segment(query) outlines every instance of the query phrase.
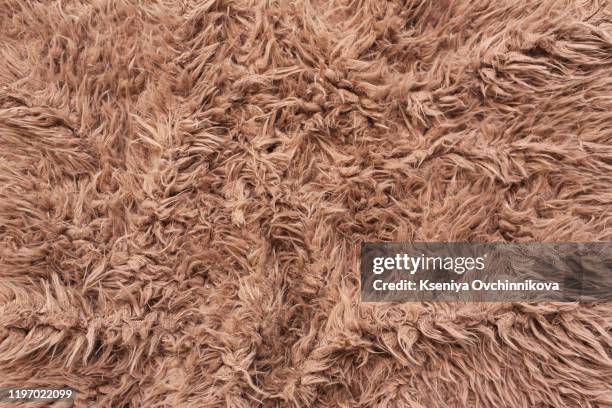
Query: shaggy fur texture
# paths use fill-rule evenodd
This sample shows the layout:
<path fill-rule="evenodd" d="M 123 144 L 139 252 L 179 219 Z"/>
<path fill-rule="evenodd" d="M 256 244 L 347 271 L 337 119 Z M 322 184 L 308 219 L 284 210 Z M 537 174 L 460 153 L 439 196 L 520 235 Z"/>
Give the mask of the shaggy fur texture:
<path fill-rule="evenodd" d="M 0 0 L 0 386 L 71 386 L 76 390 L 78 407 L 604 407 L 612 405 L 612 308 L 610 304 L 361 304 L 359 299 L 358 252 L 363 241 L 599 241 L 612 239 L 612 10 L 599 0 L 318 1 L 233 0 L 138 1 L 134 0 L 58 1 Z"/>

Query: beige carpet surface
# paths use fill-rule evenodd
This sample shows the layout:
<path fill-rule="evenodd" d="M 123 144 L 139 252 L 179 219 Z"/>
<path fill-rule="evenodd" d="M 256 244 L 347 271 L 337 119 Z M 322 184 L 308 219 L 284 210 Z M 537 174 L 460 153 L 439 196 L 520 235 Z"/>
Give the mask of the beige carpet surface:
<path fill-rule="evenodd" d="M 361 304 L 358 267 L 359 243 L 383 241 L 611 241 L 612 233 L 612 7 L 605 2 L 549 0 L 366 1 L 48 1 L 0 0 L 0 386 L 69 386 L 75 390 L 77 407 L 386 407 L 612 407 L 612 306 L 608 304 L 456 304 L 438 303 Z"/>

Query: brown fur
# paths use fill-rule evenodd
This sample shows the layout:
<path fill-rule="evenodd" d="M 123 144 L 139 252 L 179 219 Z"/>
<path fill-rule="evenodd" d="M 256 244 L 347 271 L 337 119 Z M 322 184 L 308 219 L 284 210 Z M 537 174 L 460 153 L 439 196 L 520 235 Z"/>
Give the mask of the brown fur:
<path fill-rule="evenodd" d="M 77 407 L 612 407 L 612 310 L 609 304 L 359 304 L 358 254 L 363 241 L 599 241 L 612 239 L 612 10 L 599 0 L 306 1 L 50 1 L 0 0 L 0 386 L 69 385 L 78 392 Z"/>

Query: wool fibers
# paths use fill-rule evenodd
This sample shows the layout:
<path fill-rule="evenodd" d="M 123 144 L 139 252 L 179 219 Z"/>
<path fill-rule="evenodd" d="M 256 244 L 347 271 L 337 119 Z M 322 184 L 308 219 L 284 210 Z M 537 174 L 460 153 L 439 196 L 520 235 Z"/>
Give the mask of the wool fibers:
<path fill-rule="evenodd" d="M 77 407 L 279 407 L 283 408 L 380 407 L 610 407 L 612 403 L 612 306 L 608 303 L 361 303 L 358 254 L 361 242 L 583 242 L 612 240 L 612 5 L 600 0 L 422 0 L 392 1 L 356 0 L 54 1 L 0 0 L 0 387 L 72 387 Z"/>

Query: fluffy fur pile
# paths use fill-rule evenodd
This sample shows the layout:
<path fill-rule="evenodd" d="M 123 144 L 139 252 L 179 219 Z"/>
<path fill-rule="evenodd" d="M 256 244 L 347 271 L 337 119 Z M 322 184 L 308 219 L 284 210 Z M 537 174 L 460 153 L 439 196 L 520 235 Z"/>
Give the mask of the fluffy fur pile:
<path fill-rule="evenodd" d="M 308 1 L 191 0 L 150 2 L 133 0 L 59 1 L 0 0 L 0 386 L 70 386 L 76 390 L 78 407 L 606 407 L 612 404 L 612 306 L 608 304 L 360 304 L 358 259 L 361 241 L 599 241 L 612 240 L 612 8 L 598 0 Z"/>

